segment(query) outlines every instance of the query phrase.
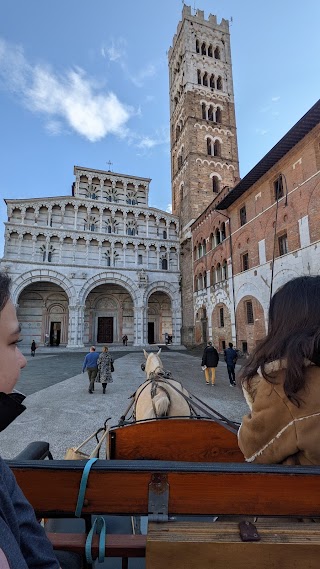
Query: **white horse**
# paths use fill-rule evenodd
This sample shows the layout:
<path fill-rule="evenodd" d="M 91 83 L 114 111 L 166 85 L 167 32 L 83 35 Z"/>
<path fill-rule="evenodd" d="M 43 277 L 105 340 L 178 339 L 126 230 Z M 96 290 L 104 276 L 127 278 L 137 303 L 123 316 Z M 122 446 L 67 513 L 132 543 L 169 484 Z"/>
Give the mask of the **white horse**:
<path fill-rule="evenodd" d="M 147 381 L 140 385 L 135 395 L 135 419 L 138 420 L 166 417 L 190 417 L 191 413 L 189 404 L 183 396 L 183 394 L 189 397 L 188 391 L 177 381 L 164 378 L 164 371 L 162 362 L 159 356 L 161 349 L 156 353 L 147 353 L 144 349 L 144 355 L 146 359 L 145 370 Z"/>

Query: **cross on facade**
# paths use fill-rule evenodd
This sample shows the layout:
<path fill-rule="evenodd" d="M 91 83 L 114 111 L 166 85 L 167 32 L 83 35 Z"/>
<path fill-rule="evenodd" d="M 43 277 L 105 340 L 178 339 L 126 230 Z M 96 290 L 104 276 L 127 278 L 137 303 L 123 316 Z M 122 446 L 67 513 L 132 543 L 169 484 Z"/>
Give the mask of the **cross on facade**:
<path fill-rule="evenodd" d="M 114 164 L 109 160 L 107 163 L 107 164 L 109 167 L 108 171 L 111 171 L 111 166 Z"/>

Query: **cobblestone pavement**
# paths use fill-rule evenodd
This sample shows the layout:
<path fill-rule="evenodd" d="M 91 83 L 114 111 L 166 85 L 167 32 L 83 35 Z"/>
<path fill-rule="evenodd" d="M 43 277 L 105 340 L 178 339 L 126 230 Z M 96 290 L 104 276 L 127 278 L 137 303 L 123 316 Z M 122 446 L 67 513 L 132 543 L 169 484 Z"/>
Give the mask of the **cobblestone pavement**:
<path fill-rule="evenodd" d="M 117 349 L 111 351 L 115 359 L 114 383 L 108 385 L 106 395 L 102 395 L 102 387 L 98 383 L 93 394 L 89 394 L 87 374 L 81 373 L 83 359 L 86 352 L 37 353 L 35 358 L 28 357 L 28 365 L 22 372 L 17 388 L 28 395 L 26 401 L 27 410 L 0 435 L 0 454 L 5 458 L 12 458 L 22 450 L 30 441 L 41 440 L 49 441 L 54 458 L 59 459 L 63 458 L 67 447 L 78 444 L 103 424 L 106 418 L 111 417 L 110 424 L 116 424 L 128 405 L 128 398 L 144 380 L 145 376 L 140 367 L 144 357 L 142 351 L 132 351 Z M 189 355 L 187 351 L 164 351 L 161 355 L 164 367 L 172 372 L 173 377 L 181 382 L 185 388 L 229 418 L 238 422 L 247 411 L 247 407 L 239 388 L 230 388 L 225 362 L 219 362 L 215 387 L 206 386 L 199 358 Z"/>

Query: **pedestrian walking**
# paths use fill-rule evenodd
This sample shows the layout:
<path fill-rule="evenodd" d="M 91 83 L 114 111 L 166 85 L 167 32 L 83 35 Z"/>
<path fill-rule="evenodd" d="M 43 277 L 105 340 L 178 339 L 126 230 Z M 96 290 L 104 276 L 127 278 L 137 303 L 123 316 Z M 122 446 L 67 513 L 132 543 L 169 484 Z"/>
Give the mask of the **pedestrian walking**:
<path fill-rule="evenodd" d="M 204 370 L 206 383 L 208 385 L 210 385 L 210 376 L 211 378 L 211 385 L 214 386 L 215 384 L 216 367 L 217 367 L 219 359 L 219 355 L 217 351 L 210 340 L 203 353 L 201 365 L 203 370 Z"/>
<path fill-rule="evenodd" d="M 127 335 L 125 335 L 122 337 L 123 345 L 126 346 L 127 346 L 127 343 L 128 339 Z"/>
<path fill-rule="evenodd" d="M 88 392 L 93 394 L 94 388 L 94 383 L 97 375 L 98 369 L 97 362 L 100 354 L 96 352 L 95 346 L 91 346 L 89 353 L 85 357 L 83 364 L 82 371 L 83 373 L 87 370 L 89 381 L 89 387 Z"/>
<path fill-rule="evenodd" d="M 113 382 L 112 373 L 113 369 L 113 359 L 109 351 L 107 346 L 104 346 L 100 355 L 97 362 L 98 368 L 99 379 L 102 385 L 103 389 L 103 394 L 105 394 L 107 384 Z"/>
<path fill-rule="evenodd" d="M 33 340 L 31 344 L 31 356 L 34 357 L 35 357 L 36 348 L 37 348 L 35 341 Z"/>
<path fill-rule="evenodd" d="M 235 367 L 238 356 L 236 351 L 233 347 L 233 345 L 230 341 L 228 348 L 224 350 L 224 359 L 227 365 L 227 369 L 230 383 L 230 386 L 233 387 L 236 385 L 235 374 Z"/>

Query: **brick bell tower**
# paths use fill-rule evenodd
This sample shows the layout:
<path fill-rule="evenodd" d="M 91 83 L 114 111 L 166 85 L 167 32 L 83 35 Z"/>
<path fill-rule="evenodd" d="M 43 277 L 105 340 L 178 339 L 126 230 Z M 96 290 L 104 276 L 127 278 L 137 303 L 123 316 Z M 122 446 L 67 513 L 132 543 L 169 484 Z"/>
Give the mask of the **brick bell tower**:
<path fill-rule="evenodd" d="M 230 43 L 229 22 L 223 19 L 218 25 L 216 16 L 210 15 L 207 21 L 204 17 L 204 12 L 198 9 L 193 16 L 189 6 L 184 5 L 182 15 L 168 55 L 169 65 L 171 153 L 172 203 L 173 213 L 180 217 L 182 317 L 182 343 L 192 345 L 194 341 L 193 276 L 193 263 L 191 241 L 191 224 L 215 198 L 219 202 L 224 194 L 239 181 L 239 171 Z"/>

